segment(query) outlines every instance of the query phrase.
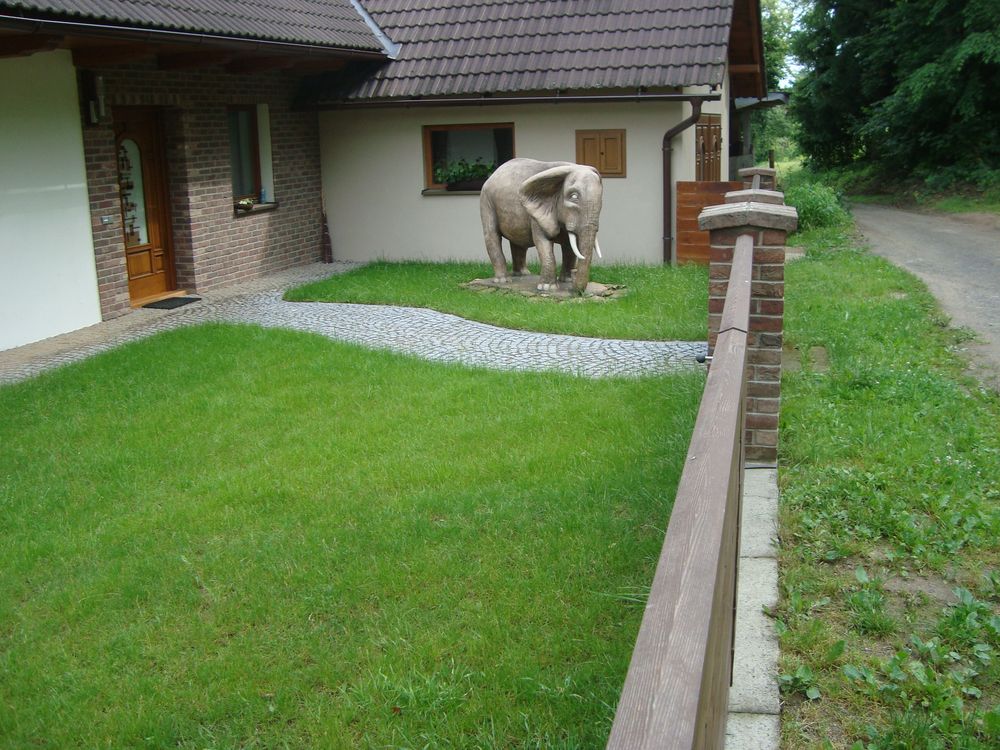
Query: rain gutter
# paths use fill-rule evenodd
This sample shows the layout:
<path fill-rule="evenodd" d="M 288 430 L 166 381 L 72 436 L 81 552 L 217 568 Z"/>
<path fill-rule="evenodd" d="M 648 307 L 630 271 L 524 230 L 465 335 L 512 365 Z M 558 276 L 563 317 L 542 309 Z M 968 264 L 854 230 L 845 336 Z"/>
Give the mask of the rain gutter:
<path fill-rule="evenodd" d="M 351 4 L 359 15 L 379 41 L 388 57 L 393 60 L 397 59 L 401 46 L 400 44 L 393 42 L 375 21 L 368 11 L 363 6 L 359 0 L 350 0 Z"/>
<path fill-rule="evenodd" d="M 672 265 L 675 261 L 673 250 L 673 191 L 672 168 L 672 141 L 674 137 L 697 122 L 701 114 L 701 108 L 704 101 L 719 101 L 721 94 L 707 96 L 688 96 L 687 100 L 692 105 L 692 114 L 671 128 L 664 134 L 662 146 L 663 214 L 663 263 Z"/>
<path fill-rule="evenodd" d="M 328 110 L 449 107 L 470 106 L 496 106 L 542 104 L 609 103 L 692 101 L 716 101 L 720 99 L 720 94 L 697 95 L 678 93 L 649 94 L 640 92 L 632 94 L 594 95 L 552 95 L 501 97 L 490 96 L 447 98 L 437 98 L 361 99 L 343 100 L 315 105 L 318 109 Z"/>
<path fill-rule="evenodd" d="M 124 25 L 41 19 L 5 14 L 0 14 L 0 28 L 16 29 L 27 33 L 88 34 L 131 41 L 148 42 L 175 42 L 222 46 L 265 52 L 326 55 L 331 54 L 361 58 L 386 60 L 385 52 L 315 44 L 257 39 L 224 35 L 137 27 Z"/>

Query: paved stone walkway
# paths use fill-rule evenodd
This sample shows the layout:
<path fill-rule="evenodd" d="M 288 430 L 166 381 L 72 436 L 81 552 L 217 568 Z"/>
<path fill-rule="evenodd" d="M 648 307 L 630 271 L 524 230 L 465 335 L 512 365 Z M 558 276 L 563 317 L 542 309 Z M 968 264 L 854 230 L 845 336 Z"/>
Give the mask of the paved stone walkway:
<path fill-rule="evenodd" d="M 140 309 L 115 320 L 0 353 L 0 383 L 16 382 L 47 370 L 159 332 L 205 322 L 247 323 L 319 333 L 332 339 L 419 356 L 431 360 L 491 368 L 529 371 L 554 370 L 591 377 L 628 376 L 670 372 L 699 366 L 694 359 L 706 351 L 705 342 L 655 342 L 599 339 L 508 330 L 429 310 L 375 305 L 285 302 L 280 298 L 287 287 L 349 270 L 355 263 L 316 264 L 292 269 L 204 296 L 202 300 L 171 311 Z"/>

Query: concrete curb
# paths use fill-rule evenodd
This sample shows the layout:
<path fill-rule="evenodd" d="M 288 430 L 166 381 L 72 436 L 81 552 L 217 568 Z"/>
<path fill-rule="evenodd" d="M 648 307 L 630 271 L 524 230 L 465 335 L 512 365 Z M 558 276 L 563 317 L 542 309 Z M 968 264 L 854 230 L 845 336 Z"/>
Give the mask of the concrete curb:
<path fill-rule="evenodd" d="M 780 738 L 780 697 L 777 682 L 779 647 L 773 623 L 763 612 L 763 607 L 772 607 L 777 603 L 778 591 L 777 553 L 774 544 L 777 534 L 778 490 L 776 468 L 753 468 L 745 472 L 740 538 L 740 550 L 733 678 L 730 694 L 725 746 L 726 750 L 777 750 Z"/>

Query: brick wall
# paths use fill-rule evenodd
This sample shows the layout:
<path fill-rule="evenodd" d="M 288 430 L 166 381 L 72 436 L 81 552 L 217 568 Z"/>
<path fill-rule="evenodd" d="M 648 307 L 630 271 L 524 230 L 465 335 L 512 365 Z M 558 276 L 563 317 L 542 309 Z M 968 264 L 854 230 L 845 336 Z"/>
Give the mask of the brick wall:
<path fill-rule="evenodd" d="M 279 73 L 238 75 L 211 68 L 192 70 L 160 70 L 154 65 L 138 64 L 93 70 L 104 79 L 107 114 L 98 124 L 83 127 L 102 313 L 106 319 L 128 311 L 129 305 L 119 204 L 114 129 L 110 111 L 117 106 L 151 106 L 160 109 L 164 133 L 170 200 L 172 239 L 177 286 L 189 291 L 202 292 L 299 264 L 318 261 L 322 252 L 318 119 L 315 112 L 292 111 L 291 99 L 298 86 L 296 78 Z M 227 115 L 229 105 L 266 103 L 269 107 L 275 199 L 279 204 L 276 210 L 235 215 L 233 208 Z M 101 216 L 112 216 L 111 224 L 101 224 Z"/>
<path fill-rule="evenodd" d="M 773 190 L 751 189 L 728 193 L 725 205 L 711 207 L 702 212 L 699 220 L 702 227 L 710 231 L 709 346 L 711 352 L 717 337 L 730 276 L 734 249 L 739 236 L 748 234 L 753 238 L 754 248 L 752 267 L 749 328 L 748 332 L 745 455 L 747 461 L 773 463 L 777 460 L 780 404 L 781 358 L 783 338 L 785 241 L 787 233 L 796 227 L 797 216 L 794 208 L 786 206 Z"/>
<path fill-rule="evenodd" d="M 95 257 L 102 317 L 106 319 L 118 316 L 130 310 L 117 175 L 117 159 L 114 134 L 110 128 L 84 128 L 83 138 Z M 102 224 L 102 217 L 109 217 L 110 224 Z"/>

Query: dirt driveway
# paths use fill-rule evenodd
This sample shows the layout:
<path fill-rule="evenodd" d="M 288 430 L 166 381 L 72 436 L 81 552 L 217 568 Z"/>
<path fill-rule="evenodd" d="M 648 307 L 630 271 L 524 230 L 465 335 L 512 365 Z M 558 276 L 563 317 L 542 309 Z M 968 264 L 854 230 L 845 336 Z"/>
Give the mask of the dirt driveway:
<path fill-rule="evenodd" d="M 1000 216 L 974 214 L 926 214 L 873 205 L 856 205 L 851 208 L 858 226 L 874 252 L 915 274 L 927 284 L 954 325 L 970 328 L 979 334 L 982 341 L 968 345 L 976 364 L 976 375 L 1000 390 Z"/>

